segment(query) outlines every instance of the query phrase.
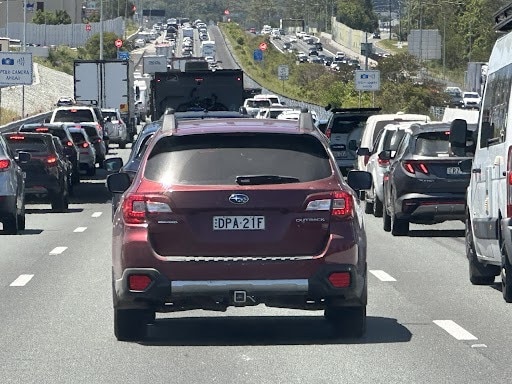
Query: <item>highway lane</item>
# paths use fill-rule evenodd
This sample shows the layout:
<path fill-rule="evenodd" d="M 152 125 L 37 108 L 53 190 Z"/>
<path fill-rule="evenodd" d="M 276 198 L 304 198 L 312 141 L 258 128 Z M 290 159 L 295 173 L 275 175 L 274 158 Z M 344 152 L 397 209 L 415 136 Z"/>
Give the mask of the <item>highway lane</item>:
<path fill-rule="evenodd" d="M 193 383 L 202 381 L 224 383 L 327 382 L 398 383 L 473 383 L 507 381 L 512 371 L 508 362 L 508 351 L 512 336 L 510 329 L 511 307 L 504 303 L 496 287 L 472 287 L 468 280 L 464 250 L 463 223 L 455 222 L 429 226 L 411 225 L 411 236 L 396 238 L 383 231 L 381 219 L 366 215 L 369 246 L 369 282 L 368 331 L 366 337 L 360 340 L 334 338 L 318 311 L 309 312 L 258 307 L 231 309 L 224 313 L 198 311 L 161 315 L 156 325 L 149 328 L 149 339 L 140 343 L 122 343 L 115 340 L 112 329 L 110 270 L 111 225 L 109 196 L 104 185 L 105 170 L 98 170 L 97 176 L 78 185 L 68 213 L 48 213 L 48 204 L 28 204 L 27 229 L 19 235 L 0 235 L 2 246 L 0 250 L 0 337 L 4 344 L 0 354 L 2 383 L 91 383 L 122 382 Z M 111 156 L 127 157 L 129 150 L 113 149 Z"/>

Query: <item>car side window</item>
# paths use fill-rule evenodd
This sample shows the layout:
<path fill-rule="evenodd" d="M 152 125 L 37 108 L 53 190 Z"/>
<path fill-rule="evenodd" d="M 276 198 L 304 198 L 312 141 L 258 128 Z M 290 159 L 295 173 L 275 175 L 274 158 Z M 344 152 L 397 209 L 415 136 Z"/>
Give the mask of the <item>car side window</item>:
<path fill-rule="evenodd" d="M 409 144 L 410 138 L 410 134 L 408 133 L 403 136 L 403 137 L 397 148 L 396 154 L 395 155 L 395 159 L 398 159 L 402 157 L 406 151 L 407 148 Z"/>
<path fill-rule="evenodd" d="M 378 149 L 378 147 L 380 147 L 381 138 L 383 134 L 384 130 L 380 130 L 382 131 L 379 131 L 372 145 L 371 150 L 371 154 L 376 153 Z"/>

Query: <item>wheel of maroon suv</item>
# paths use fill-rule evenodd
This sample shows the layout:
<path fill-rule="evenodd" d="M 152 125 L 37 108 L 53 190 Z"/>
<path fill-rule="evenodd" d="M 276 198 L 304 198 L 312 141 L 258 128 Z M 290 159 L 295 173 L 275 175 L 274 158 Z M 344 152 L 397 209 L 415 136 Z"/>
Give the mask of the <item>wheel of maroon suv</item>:
<path fill-rule="evenodd" d="M 361 306 L 351 307 L 327 307 L 324 312 L 324 316 L 326 319 L 332 326 L 336 334 L 349 337 L 362 337 L 366 331 L 366 305 Z"/>
<path fill-rule="evenodd" d="M 155 318 L 155 312 L 153 311 L 137 309 L 114 309 L 114 334 L 119 341 L 135 341 L 143 339 L 145 337 L 147 324 L 153 322 Z"/>

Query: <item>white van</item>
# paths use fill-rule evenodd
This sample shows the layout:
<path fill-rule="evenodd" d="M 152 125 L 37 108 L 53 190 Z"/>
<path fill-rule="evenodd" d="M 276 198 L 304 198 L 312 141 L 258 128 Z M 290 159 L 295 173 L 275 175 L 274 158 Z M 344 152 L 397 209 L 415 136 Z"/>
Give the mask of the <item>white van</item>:
<path fill-rule="evenodd" d="M 398 112 L 394 114 L 381 114 L 369 116 L 366 121 L 359 146 L 359 148 L 368 148 L 369 152 L 372 152 L 374 143 L 380 131 L 387 125 L 391 123 L 412 122 L 430 122 L 430 118 L 428 115 L 416 114 L 407 114 L 402 112 Z M 357 169 L 360 170 L 366 171 L 366 167 L 369 157 L 365 155 L 358 155 L 357 164 Z"/>
<path fill-rule="evenodd" d="M 460 165 L 463 171 L 471 172 L 471 178 L 467 193 L 466 230 L 466 254 L 469 265 L 469 277 L 472 284 L 476 285 L 493 284 L 496 276 L 501 274 L 501 284 L 503 296 L 506 302 L 512 302 L 512 109 L 511 93 L 512 83 L 512 56 L 510 50 L 512 43 L 512 33 L 507 33 L 496 41 L 489 60 L 488 71 L 478 125 L 478 133 L 474 158 L 470 168 L 468 163 Z M 495 29 L 499 32 L 509 32 L 512 28 L 512 4 L 497 12 L 493 19 L 499 21 Z"/>

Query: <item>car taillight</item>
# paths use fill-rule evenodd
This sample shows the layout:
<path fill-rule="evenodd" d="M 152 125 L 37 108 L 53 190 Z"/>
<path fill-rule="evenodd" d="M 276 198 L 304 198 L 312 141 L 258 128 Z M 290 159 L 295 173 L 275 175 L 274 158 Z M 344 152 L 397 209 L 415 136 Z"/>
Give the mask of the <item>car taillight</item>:
<path fill-rule="evenodd" d="M 512 217 L 512 146 L 510 146 L 508 152 L 507 173 L 507 217 Z"/>
<path fill-rule="evenodd" d="M 102 139 L 98 137 L 99 138 L 96 138 L 95 142 L 97 143 L 101 143 Z"/>
<path fill-rule="evenodd" d="M 331 128 L 327 128 L 325 132 L 325 136 L 330 139 L 331 135 Z"/>
<path fill-rule="evenodd" d="M 370 157 L 369 155 L 364 155 L 364 157 L 363 161 L 365 166 L 367 165 Z"/>
<path fill-rule="evenodd" d="M 56 166 L 57 164 L 57 160 L 58 160 L 56 156 L 50 156 L 46 158 L 46 164 L 50 166 Z"/>
<path fill-rule="evenodd" d="M 8 169 L 9 168 L 11 163 L 9 159 L 2 159 L 4 160 L 0 160 L 0 171 L 4 171 Z"/>
<path fill-rule="evenodd" d="M 129 276 L 128 281 L 129 289 L 132 291 L 142 291 L 146 290 L 149 286 L 151 284 L 152 280 L 148 275 L 135 275 L 135 274 Z"/>
<path fill-rule="evenodd" d="M 352 195 L 344 191 L 335 191 L 326 196 L 324 195 L 312 196 L 306 207 L 306 211 L 330 211 L 332 217 L 337 218 L 349 218 L 354 216 L 354 208 Z"/>
<path fill-rule="evenodd" d="M 89 147 L 89 143 L 88 142 L 84 142 L 80 145 L 84 148 L 88 148 Z"/>
<path fill-rule="evenodd" d="M 329 275 L 328 279 L 332 286 L 336 288 L 342 288 L 349 287 L 351 282 L 350 273 L 348 272 L 334 272 Z"/>
<path fill-rule="evenodd" d="M 385 167 L 389 166 L 390 162 L 390 160 L 388 159 L 382 159 L 378 158 L 377 161 L 379 166 L 381 167 Z"/>
<path fill-rule="evenodd" d="M 157 200 L 152 196 L 140 194 L 130 194 L 123 201 L 122 209 L 124 221 L 128 224 L 142 224 L 146 222 L 147 216 L 163 213 L 171 213 L 172 211 L 170 207 L 167 203 Z"/>
<path fill-rule="evenodd" d="M 96 125 L 97 131 L 101 133 L 103 130 L 102 126 L 98 123 L 96 123 Z"/>
<path fill-rule="evenodd" d="M 74 146 L 73 145 L 73 142 L 72 142 L 68 140 L 65 144 L 65 146 L 70 147 Z"/>
<path fill-rule="evenodd" d="M 402 165 L 405 171 L 412 174 L 416 174 L 416 172 L 422 173 L 426 175 L 430 174 L 429 173 L 428 167 L 425 163 L 413 161 L 403 161 Z"/>

